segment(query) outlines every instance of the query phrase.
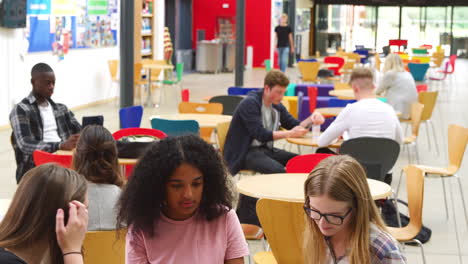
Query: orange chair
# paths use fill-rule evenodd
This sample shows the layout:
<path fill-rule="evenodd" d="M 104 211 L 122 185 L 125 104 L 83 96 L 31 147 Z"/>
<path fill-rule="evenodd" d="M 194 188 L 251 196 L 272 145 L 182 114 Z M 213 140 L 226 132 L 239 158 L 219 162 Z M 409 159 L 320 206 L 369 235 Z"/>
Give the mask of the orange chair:
<path fill-rule="evenodd" d="M 179 105 L 178 110 L 179 108 L 179 113 L 183 113 L 210 114 L 217 114 L 221 115 L 223 112 L 223 105 L 219 103 L 201 103 L 185 102 L 181 102 Z M 215 143 L 216 142 L 211 142 L 211 134 L 213 133 L 214 129 L 210 128 L 200 128 L 200 136 L 206 141 L 211 143 Z"/>
<path fill-rule="evenodd" d="M 72 163 L 72 155 L 68 155 L 54 154 L 50 153 L 40 150 L 35 150 L 33 153 L 33 160 L 36 166 L 47 163 L 55 163 L 61 166 L 66 168 L 70 168 Z"/>
<path fill-rule="evenodd" d="M 151 136 L 160 139 L 166 138 L 168 136 L 163 132 L 161 131 L 156 129 L 144 128 L 125 128 L 117 131 L 112 134 L 115 140 L 118 140 L 124 137 L 129 136 Z M 128 179 L 133 171 L 134 165 L 125 165 L 125 173 L 126 179 Z"/>

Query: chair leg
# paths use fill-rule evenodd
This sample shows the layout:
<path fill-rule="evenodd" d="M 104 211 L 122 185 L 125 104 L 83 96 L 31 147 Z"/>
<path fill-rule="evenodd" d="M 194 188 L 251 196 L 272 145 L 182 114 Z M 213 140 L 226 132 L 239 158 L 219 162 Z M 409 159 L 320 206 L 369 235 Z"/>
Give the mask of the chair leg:
<path fill-rule="evenodd" d="M 434 126 L 431 120 L 427 120 L 426 122 L 431 125 L 432 131 L 434 142 L 435 147 L 436 149 L 436 153 L 438 157 L 440 155 L 438 143 L 436 139 L 435 127 Z"/>
<path fill-rule="evenodd" d="M 411 241 L 417 243 L 420 248 L 422 257 L 423 259 L 423 263 L 425 264 L 426 262 L 426 260 L 424 251 L 423 244 L 419 241 L 420 240 L 414 239 Z"/>
<path fill-rule="evenodd" d="M 458 231 L 456 218 L 455 213 L 455 207 L 453 195 L 451 184 L 449 184 L 449 188 L 451 201 L 452 206 L 453 218 L 455 230 L 456 239 L 458 251 L 458 256 L 461 264 L 462 262 L 463 264 L 462 258 L 460 244 L 459 235 Z"/>
<path fill-rule="evenodd" d="M 417 144 L 418 143 L 414 142 L 414 148 L 416 160 L 417 165 L 418 164 L 420 164 L 419 154 L 417 146 Z"/>
<path fill-rule="evenodd" d="M 458 182 L 459 190 L 460 190 L 461 200 L 463 205 L 465 220 L 467 224 L 468 227 L 468 219 L 466 207 L 464 196 L 463 190 L 460 177 L 457 176 L 459 175 L 454 175 Z"/>
<path fill-rule="evenodd" d="M 426 133 L 428 145 L 429 152 L 431 149 L 431 143 L 430 136 L 429 125 L 426 123 L 424 123 L 426 129 Z"/>
<path fill-rule="evenodd" d="M 396 210 L 397 218 L 398 227 L 402 227 L 400 215 L 398 207 L 398 201 L 396 196 L 394 190 L 392 190 L 392 194 L 394 201 L 394 205 Z"/>
<path fill-rule="evenodd" d="M 412 164 L 412 162 L 410 150 L 409 145 L 407 145 L 405 144 L 404 146 L 406 149 L 408 157 L 408 164 Z"/>
<path fill-rule="evenodd" d="M 398 182 L 396 191 L 395 196 L 396 200 L 398 198 L 399 190 L 403 175 L 403 172 L 405 171 L 401 170 L 400 175 Z"/>
<path fill-rule="evenodd" d="M 446 213 L 446 217 L 448 220 L 448 206 L 447 202 L 446 193 L 445 182 L 444 177 L 441 177 L 443 189 L 444 197 L 445 209 Z"/>

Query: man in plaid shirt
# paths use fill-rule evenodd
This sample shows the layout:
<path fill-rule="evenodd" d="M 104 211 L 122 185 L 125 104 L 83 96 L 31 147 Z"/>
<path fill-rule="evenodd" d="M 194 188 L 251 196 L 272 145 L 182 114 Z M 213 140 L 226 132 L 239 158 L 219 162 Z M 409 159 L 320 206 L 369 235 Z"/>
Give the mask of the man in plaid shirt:
<path fill-rule="evenodd" d="M 55 76 L 51 67 L 44 63 L 38 63 L 31 69 L 31 76 L 32 92 L 19 103 L 15 106 L 10 114 L 10 121 L 13 132 L 11 136 L 11 141 L 15 152 L 15 156 L 17 164 L 16 179 L 18 184 L 23 175 L 30 169 L 34 167 L 32 153 L 36 150 L 40 150 L 53 153 L 58 150 L 71 150 L 75 148 L 78 139 L 81 126 L 75 118 L 73 114 L 65 105 L 54 102 L 51 98 L 55 85 Z"/>

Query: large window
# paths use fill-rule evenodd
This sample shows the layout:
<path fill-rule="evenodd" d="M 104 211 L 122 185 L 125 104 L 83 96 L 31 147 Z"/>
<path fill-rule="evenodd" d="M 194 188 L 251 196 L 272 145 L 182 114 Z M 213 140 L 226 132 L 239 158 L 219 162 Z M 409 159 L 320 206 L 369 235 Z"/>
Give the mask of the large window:
<path fill-rule="evenodd" d="M 384 46 L 388 46 L 390 39 L 398 39 L 399 35 L 399 7 L 378 7 L 378 20 L 377 41 L 376 50 L 381 53 Z"/>

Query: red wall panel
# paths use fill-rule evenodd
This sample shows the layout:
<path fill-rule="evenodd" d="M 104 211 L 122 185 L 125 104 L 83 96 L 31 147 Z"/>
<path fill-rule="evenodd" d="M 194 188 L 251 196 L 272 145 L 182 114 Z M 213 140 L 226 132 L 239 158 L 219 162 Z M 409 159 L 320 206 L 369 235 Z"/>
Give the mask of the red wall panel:
<path fill-rule="evenodd" d="M 271 8 L 271 0 L 246 0 L 246 15 L 245 28 L 246 46 L 253 46 L 254 52 L 253 67 L 263 67 L 263 61 L 269 58 L 270 52 Z M 210 40 L 215 38 L 217 17 L 232 17 L 235 24 L 236 8 L 236 0 L 193 0 L 193 48 L 196 48 L 196 33 L 198 29 L 205 29 L 205 39 Z M 229 8 L 223 8 L 223 4 L 227 4 Z"/>

